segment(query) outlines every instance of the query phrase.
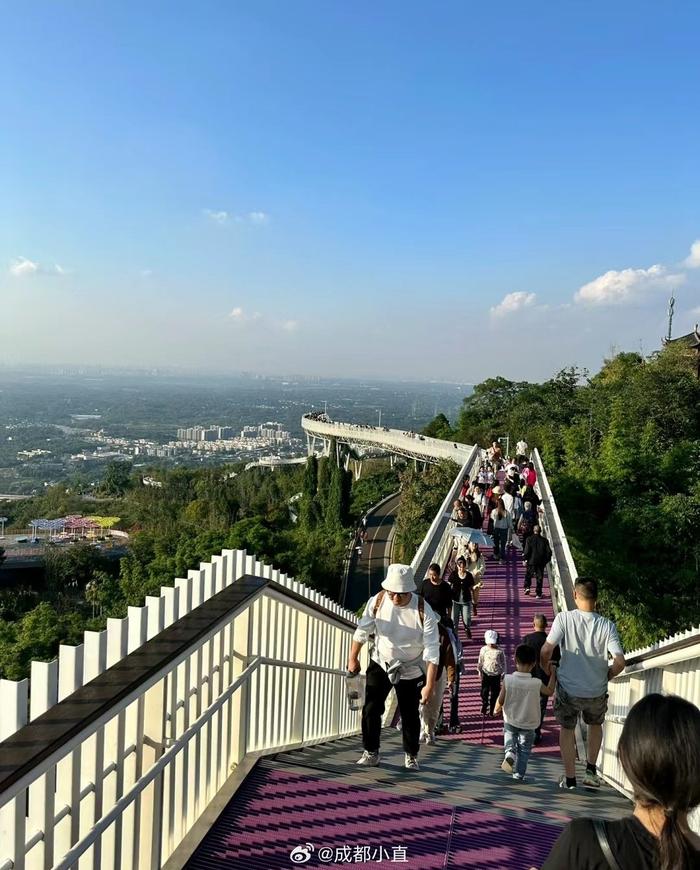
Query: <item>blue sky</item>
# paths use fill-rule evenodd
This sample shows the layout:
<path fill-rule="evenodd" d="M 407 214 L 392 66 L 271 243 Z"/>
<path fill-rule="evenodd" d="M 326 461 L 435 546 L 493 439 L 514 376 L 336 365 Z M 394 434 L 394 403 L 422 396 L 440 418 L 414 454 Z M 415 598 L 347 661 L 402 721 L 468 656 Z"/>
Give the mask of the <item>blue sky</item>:
<path fill-rule="evenodd" d="M 686 332 L 700 315 L 700 231 L 699 5 L 640 2 L 543 4 L 271 2 L 27 3 L 6 4 L 0 42 L 0 299 L 0 361 L 167 365 L 206 369 L 419 377 L 475 381 L 492 374 L 540 379 L 571 363 L 596 368 L 612 346 L 653 351 L 664 331 L 667 293 L 676 288 L 678 331 Z"/>

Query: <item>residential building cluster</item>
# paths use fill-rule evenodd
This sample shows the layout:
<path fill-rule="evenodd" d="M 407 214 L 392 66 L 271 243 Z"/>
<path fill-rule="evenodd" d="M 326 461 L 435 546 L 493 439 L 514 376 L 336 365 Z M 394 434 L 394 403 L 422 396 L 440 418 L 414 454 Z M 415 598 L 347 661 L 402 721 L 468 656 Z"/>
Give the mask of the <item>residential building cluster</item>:
<path fill-rule="evenodd" d="M 276 422 L 269 421 L 256 426 L 244 426 L 238 436 L 232 426 L 213 426 L 207 427 L 197 426 L 177 429 L 177 442 L 184 444 L 199 444 L 203 442 L 243 441 L 248 446 L 250 441 L 264 441 L 270 444 L 285 444 L 291 441 L 291 433 L 283 429 L 283 424 Z"/>

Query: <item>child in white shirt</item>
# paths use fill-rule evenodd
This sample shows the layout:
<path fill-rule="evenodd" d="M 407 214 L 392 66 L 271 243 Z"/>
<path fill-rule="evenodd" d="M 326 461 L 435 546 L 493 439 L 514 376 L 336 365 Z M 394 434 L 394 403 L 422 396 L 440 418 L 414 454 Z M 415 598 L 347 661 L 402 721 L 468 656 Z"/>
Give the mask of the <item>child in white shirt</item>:
<path fill-rule="evenodd" d="M 548 684 L 544 685 L 539 678 L 533 677 L 532 672 L 537 662 L 537 651 L 532 647 L 522 644 L 516 648 L 515 657 L 516 672 L 506 676 L 497 701 L 495 713 L 503 711 L 504 725 L 504 743 L 505 757 L 501 767 L 505 772 L 512 774 L 513 779 L 523 781 L 535 735 L 535 730 L 539 727 L 541 714 L 540 695 L 551 696 L 554 692 L 556 670 L 552 669 Z"/>

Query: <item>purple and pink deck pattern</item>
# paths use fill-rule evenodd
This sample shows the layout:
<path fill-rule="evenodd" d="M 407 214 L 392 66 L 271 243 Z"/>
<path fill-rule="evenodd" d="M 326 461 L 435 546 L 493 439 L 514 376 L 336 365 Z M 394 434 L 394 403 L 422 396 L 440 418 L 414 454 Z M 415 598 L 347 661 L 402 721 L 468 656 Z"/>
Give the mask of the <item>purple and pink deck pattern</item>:
<path fill-rule="evenodd" d="M 546 573 L 542 600 L 535 599 L 534 579 L 530 597 L 524 594 L 524 568 L 519 550 L 509 548 L 505 564 L 500 564 L 489 559 L 491 550 L 484 550 L 486 569 L 478 607 L 478 615 L 472 621 L 472 639 L 468 640 L 460 620 L 459 637 L 464 647 L 465 669 L 460 685 L 459 715 L 463 730 L 462 734 L 454 736 L 445 735 L 444 739 L 459 739 L 488 746 L 501 746 L 503 739 L 503 719 L 481 716 L 480 677 L 476 669 L 479 651 L 484 643 L 484 632 L 489 629 L 496 629 L 505 653 L 507 672 L 515 670 L 514 659 L 515 649 L 524 635 L 534 631 L 533 620 L 535 614 L 541 613 L 545 615 L 550 626 L 554 615 Z M 558 756 L 558 733 L 552 716 L 550 700 L 543 728 L 541 745 L 533 748 L 533 753 Z M 446 695 L 446 710 L 449 710 L 449 701 Z"/>
<path fill-rule="evenodd" d="M 525 818 L 509 817 L 469 807 L 460 807 L 436 800 L 429 800 L 378 788 L 354 786 L 281 769 L 256 768 L 216 822 L 187 866 L 188 870 L 279 870 L 299 863 L 310 868 L 351 866 L 361 868 L 403 867 L 412 870 L 526 870 L 543 862 L 559 832 L 559 828 Z"/>
<path fill-rule="evenodd" d="M 327 866 L 388 867 L 401 866 L 417 870 L 469 868 L 476 870 L 522 870 L 542 864 L 565 819 L 547 819 L 528 812 L 509 815 L 496 807 L 500 784 L 496 777 L 493 805 L 477 799 L 461 806 L 452 801 L 441 801 L 439 792 L 434 799 L 391 789 L 391 783 L 357 785 L 343 781 L 343 776 L 330 778 L 291 768 L 263 766 L 256 768 L 223 812 L 187 865 L 192 870 L 207 870 L 215 867 L 230 870 L 277 870 L 298 863 L 311 868 Z M 524 568 L 518 551 L 510 548 L 505 565 L 488 560 L 484 584 L 470 641 L 461 627 L 460 635 L 465 648 L 466 670 L 461 682 L 459 710 L 463 733 L 439 738 L 494 748 L 502 746 L 502 719 L 481 716 L 480 681 L 475 668 L 485 629 L 495 628 L 501 637 L 509 671 L 513 670 L 513 651 L 522 637 L 531 631 L 534 614 L 543 612 L 551 622 L 553 614 L 549 589 L 546 579 L 542 601 L 523 593 Z M 542 743 L 533 753 L 558 758 L 556 733 L 549 713 L 544 726 Z M 520 802 L 529 807 L 525 794 Z M 402 852 L 393 849 L 405 847 L 405 861 Z"/>

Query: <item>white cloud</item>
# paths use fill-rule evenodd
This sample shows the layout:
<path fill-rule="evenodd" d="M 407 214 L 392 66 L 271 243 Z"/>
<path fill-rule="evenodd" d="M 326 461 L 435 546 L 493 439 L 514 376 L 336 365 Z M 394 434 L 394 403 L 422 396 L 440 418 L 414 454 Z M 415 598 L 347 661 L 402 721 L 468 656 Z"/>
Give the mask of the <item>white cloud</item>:
<path fill-rule="evenodd" d="M 258 225 L 264 224 L 269 221 L 269 217 L 266 212 L 260 211 L 255 211 L 248 213 L 247 217 L 250 223 Z"/>
<path fill-rule="evenodd" d="M 691 314 L 695 315 L 700 316 L 700 306 L 697 307 L 691 310 Z"/>
<path fill-rule="evenodd" d="M 211 221 L 220 225 L 224 225 L 229 221 L 230 217 L 229 213 L 224 210 L 218 210 L 204 209 L 203 212 Z"/>
<path fill-rule="evenodd" d="M 490 312 L 493 317 L 500 317 L 508 315 L 535 304 L 536 298 L 536 294 L 520 291 L 507 294 L 498 305 L 491 307 Z"/>
<path fill-rule="evenodd" d="M 17 257 L 11 263 L 9 269 L 10 274 L 19 278 L 37 274 L 52 276 L 64 276 L 69 274 L 68 270 L 57 264 L 50 266 L 44 266 L 38 263 L 23 257 Z"/>
<path fill-rule="evenodd" d="M 673 288 L 685 280 L 685 275 L 669 273 L 664 265 L 656 264 L 646 269 L 637 269 L 611 270 L 582 286 L 574 296 L 575 302 L 598 306 L 622 304 L 642 298 L 649 291 Z"/>
<path fill-rule="evenodd" d="M 260 312 L 256 311 L 251 314 L 246 314 L 243 308 L 239 306 L 235 306 L 231 311 L 229 315 L 230 319 L 237 323 L 254 322 L 261 320 L 262 316 Z"/>
<path fill-rule="evenodd" d="M 243 224 L 263 225 L 269 222 L 269 215 L 263 211 L 252 211 L 243 215 L 230 213 L 224 210 L 218 210 L 204 209 L 203 214 L 214 223 L 222 226 L 232 222 Z"/>
<path fill-rule="evenodd" d="M 281 329 L 289 333 L 293 333 L 297 331 L 299 327 L 299 321 L 295 320 L 288 320 L 281 323 Z"/>
<path fill-rule="evenodd" d="M 150 278 L 153 274 L 153 270 L 151 269 L 145 268 L 147 269 L 142 269 L 140 273 L 141 277 L 145 279 Z"/>
<path fill-rule="evenodd" d="M 22 277 L 36 273 L 39 269 L 39 264 L 23 257 L 17 257 L 10 264 L 9 270 L 12 275 L 16 277 Z"/>
<path fill-rule="evenodd" d="M 683 265 L 688 268 L 700 268 L 700 239 L 699 239 L 692 243 L 689 256 L 684 260 Z"/>

